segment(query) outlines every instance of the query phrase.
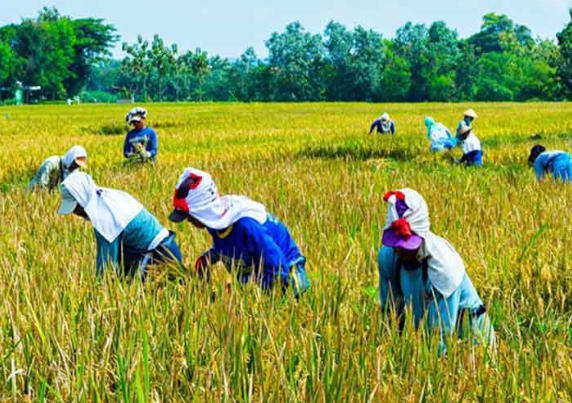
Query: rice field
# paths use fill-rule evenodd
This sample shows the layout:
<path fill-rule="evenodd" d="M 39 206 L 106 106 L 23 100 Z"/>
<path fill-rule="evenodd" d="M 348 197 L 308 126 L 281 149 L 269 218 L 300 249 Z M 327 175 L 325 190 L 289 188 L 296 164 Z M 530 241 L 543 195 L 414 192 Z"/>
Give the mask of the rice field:
<path fill-rule="evenodd" d="M 571 186 L 550 181 L 538 184 L 526 162 L 531 146 L 540 141 L 548 148 L 572 152 L 572 103 L 491 104 L 148 104 L 148 123 L 159 135 L 159 156 L 156 165 L 129 165 L 123 161 L 124 118 L 129 106 L 99 105 L 0 107 L 0 401 L 216 402 L 221 401 L 362 402 L 565 402 L 572 401 L 572 355 Z M 468 342 L 452 342 L 447 355 L 438 358 L 435 335 L 414 331 L 410 321 L 401 334 L 394 320 L 382 318 L 377 299 L 377 254 L 385 221 L 384 192 L 402 187 L 417 189 L 427 200 L 433 232 L 449 240 L 463 257 L 469 275 L 486 304 L 497 333 L 497 353 Z M 279 293 L 265 295 L 255 286 L 232 285 L 230 294 L 224 288 L 230 277 L 221 266 L 210 285 L 191 275 L 195 258 L 210 246 L 209 234 L 186 224 L 177 226 L 167 221 L 176 180 L 187 165 L 212 173 L 221 193 L 244 194 L 263 203 L 288 226 L 306 259 L 312 289 L 299 301 Z M 58 217 L 59 192 L 28 193 L 23 189 L 45 157 L 62 154 L 77 143 L 89 151 L 89 171 L 98 185 L 125 190 L 133 195 L 166 226 L 175 231 L 189 271 L 170 282 L 163 273 L 154 273 L 147 284 L 128 284 L 109 273 L 99 281 L 95 279 L 95 239 L 91 226 L 78 217 Z M 483 144 L 485 167 L 469 170 L 450 163 L 462 153 L 431 155 L 423 120 L 428 115 L 454 130 L 468 106 L 476 110 L 475 132 Z M 396 137 L 367 135 L 370 123 L 386 110 L 398 126 Z"/>

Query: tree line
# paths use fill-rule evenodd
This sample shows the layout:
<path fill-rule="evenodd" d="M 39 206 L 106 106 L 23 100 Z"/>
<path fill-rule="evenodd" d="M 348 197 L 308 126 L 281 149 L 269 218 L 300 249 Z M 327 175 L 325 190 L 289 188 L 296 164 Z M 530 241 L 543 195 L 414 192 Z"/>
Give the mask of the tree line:
<path fill-rule="evenodd" d="M 138 101 L 355 101 L 391 102 L 448 101 L 515 101 L 572 99 L 572 8 L 569 22 L 557 35 L 557 41 L 535 38 L 528 27 L 515 23 L 507 15 L 485 14 L 480 31 L 464 39 L 441 20 L 430 25 L 407 23 L 398 29 L 393 38 L 384 38 L 379 32 L 359 26 L 352 30 L 332 20 L 321 34 L 308 33 L 298 21 L 287 25 L 283 32 L 274 32 L 265 43 L 269 57 L 259 58 L 251 47 L 235 60 L 209 54 L 203 49 L 181 52 L 176 44 L 167 44 L 156 34 L 150 41 L 140 36 L 135 43 L 123 43 L 124 60 L 114 60 L 109 57 L 109 50 L 118 40 L 115 28 L 100 19 L 73 19 L 60 15 L 56 9 L 43 9 L 38 17 L 0 28 L 0 87 L 11 88 L 19 82 L 26 86 L 42 86 L 38 96 L 48 99 L 60 99 L 80 94 L 83 100 L 112 101 L 118 98 L 131 98 Z"/>

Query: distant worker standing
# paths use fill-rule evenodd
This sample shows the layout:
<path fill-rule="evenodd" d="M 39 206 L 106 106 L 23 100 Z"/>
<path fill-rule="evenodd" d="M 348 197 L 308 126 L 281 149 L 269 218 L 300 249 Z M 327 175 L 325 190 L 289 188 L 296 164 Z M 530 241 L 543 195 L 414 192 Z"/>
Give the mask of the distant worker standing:
<path fill-rule="evenodd" d="M 275 287 L 281 289 L 284 294 L 290 286 L 296 299 L 310 287 L 305 268 L 306 259 L 301 253 L 285 225 L 266 210 L 265 206 L 246 197 L 233 195 L 220 196 L 214 182 L 209 174 L 193 168 L 187 168 L 180 178 L 176 187 L 173 203 L 175 208 L 168 218 L 177 223 L 187 220 L 197 228 L 206 229 L 212 237 L 213 246 L 196 260 L 195 269 L 198 275 L 210 278 L 209 266 L 221 261 L 230 273 L 235 274 L 238 281 L 245 284 L 251 282 L 258 284 L 263 290 L 269 290 Z"/>
<path fill-rule="evenodd" d="M 468 110 L 464 112 L 464 118 L 459 123 L 456 130 L 456 136 L 457 140 L 461 141 L 461 131 L 463 127 L 472 127 L 472 124 L 473 120 L 477 118 L 477 116 L 476 112 L 472 109 L 468 109 Z"/>
<path fill-rule="evenodd" d="M 133 158 L 142 161 L 155 161 L 158 150 L 158 140 L 156 132 L 152 128 L 146 127 L 147 110 L 141 107 L 137 107 L 128 112 L 126 119 L 128 124 L 133 125 L 133 129 L 127 133 L 124 144 L 124 158 Z"/>
<path fill-rule="evenodd" d="M 435 152 L 441 151 L 455 147 L 457 143 L 456 139 L 453 137 L 449 129 L 441 123 L 437 123 L 432 117 L 426 117 L 425 120 L 425 124 L 427 128 L 427 136 L 430 141 L 430 151 Z"/>
<path fill-rule="evenodd" d="M 34 190 L 38 189 L 49 190 L 55 189 L 70 173 L 79 168 L 87 168 L 87 152 L 83 147 L 76 145 L 68 150 L 63 157 L 57 156 L 51 156 L 44 161 L 33 178 L 26 189 L 30 190 Z"/>
<path fill-rule="evenodd" d="M 383 113 L 380 117 L 373 122 L 370 128 L 369 134 L 371 134 L 376 127 L 377 129 L 377 134 L 390 134 L 395 135 L 395 125 L 393 121 L 389 117 L 388 113 Z"/>
<path fill-rule="evenodd" d="M 459 161 L 459 163 L 463 163 L 469 166 L 483 166 L 483 161 L 482 159 L 483 153 L 479 139 L 475 136 L 472 130 L 472 126 L 463 126 L 459 133 L 459 138 L 462 143 L 463 157 Z"/>
<path fill-rule="evenodd" d="M 58 214 L 63 215 L 74 214 L 87 219 L 93 226 L 97 244 L 96 273 L 99 278 L 106 268 L 111 268 L 120 274 L 144 281 L 147 276 L 147 264 L 164 264 L 168 263 L 181 264 L 182 260 L 181 253 L 175 239 L 175 234 L 169 231 L 133 197 L 125 192 L 113 189 L 98 187 L 87 173 L 75 172 L 66 178 L 61 187 L 62 202 Z"/>
<path fill-rule="evenodd" d="M 545 147 L 541 145 L 535 145 L 532 149 L 528 160 L 529 164 L 534 166 L 536 177 L 539 182 L 545 177 L 546 173 L 551 173 L 554 180 L 560 180 L 566 182 L 572 182 L 572 157 L 566 152 L 557 150 L 553 151 L 546 151 Z"/>

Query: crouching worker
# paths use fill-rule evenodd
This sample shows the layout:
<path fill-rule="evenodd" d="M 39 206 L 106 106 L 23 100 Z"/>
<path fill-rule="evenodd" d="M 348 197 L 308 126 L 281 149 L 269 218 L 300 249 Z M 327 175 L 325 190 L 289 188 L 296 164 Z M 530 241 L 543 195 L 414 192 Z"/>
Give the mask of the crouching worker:
<path fill-rule="evenodd" d="M 532 149 L 528 160 L 529 164 L 534 166 L 534 168 L 537 180 L 539 183 L 546 175 L 546 173 L 551 173 L 555 181 L 558 180 L 566 182 L 572 182 L 572 160 L 571 155 L 563 151 L 546 151 L 545 147 L 541 145 L 535 145 Z"/>
<path fill-rule="evenodd" d="M 147 265 L 168 264 L 182 264 L 182 256 L 175 239 L 175 234 L 169 231 L 132 196 L 122 191 L 97 187 L 90 176 L 81 172 L 73 172 L 61 185 L 62 203 L 59 210 L 60 216 L 73 213 L 90 221 L 94 229 L 97 245 L 97 259 L 96 264 L 98 277 L 102 275 L 105 268 L 110 267 L 120 274 L 144 281 L 147 275 Z"/>
<path fill-rule="evenodd" d="M 265 291 L 279 286 L 284 294 L 290 285 L 296 298 L 308 289 L 309 283 L 305 268 L 305 258 L 300 252 L 285 225 L 267 211 L 262 204 L 255 202 L 244 196 L 227 195 L 220 197 L 216 186 L 209 174 L 192 168 L 187 168 L 179 179 L 174 196 L 174 210 L 168 218 L 177 223 L 187 220 L 200 229 L 206 228 L 213 240 L 213 246 L 196 260 L 195 268 L 198 275 L 210 278 L 210 265 L 222 261 L 230 273 L 233 269 L 237 279 L 240 283 L 257 282 Z"/>
<path fill-rule="evenodd" d="M 436 122 L 432 117 L 427 117 L 425 120 L 425 124 L 427 128 L 427 136 L 430 141 L 430 150 L 433 152 L 442 151 L 447 149 L 451 149 L 456 146 L 457 142 L 453 137 L 449 129 L 441 123 Z"/>
<path fill-rule="evenodd" d="M 466 166 L 482 166 L 483 162 L 482 158 L 483 154 L 480 142 L 478 138 L 474 134 L 471 126 L 462 126 L 459 132 L 462 143 L 463 157 L 457 162 L 466 164 Z"/>
<path fill-rule="evenodd" d="M 39 189 L 48 190 L 54 190 L 70 173 L 79 168 L 87 168 L 87 152 L 83 147 L 76 145 L 67 151 L 63 157 L 57 156 L 52 156 L 44 160 L 34 177 L 28 185 L 27 190 L 34 190 Z"/>
<path fill-rule="evenodd" d="M 393 121 L 389 117 L 388 113 L 383 113 L 380 117 L 373 122 L 370 128 L 369 134 L 373 133 L 373 130 L 377 128 L 377 134 L 390 134 L 395 135 L 395 125 Z"/>
<path fill-rule="evenodd" d="M 393 308 L 403 322 L 403 311 L 406 306 L 411 306 L 415 326 L 419 327 L 424 319 L 429 330 L 438 329 L 440 334 L 439 353 L 446 352 L 445 339 L 456 331 L 460 338 L 463 329 L 468 325 L 474 339 L 488 343 L 494 344 L 494 332 L 484 305 L 465 270 L 463 260 L 447 241 L 431 233 L 427 206 L 424 199 L 415 191 L 408 188 L 385 194 L 385 199 L 389 204 L 385 228 L 382 238 L 383 246 L 378 254 L 379 274 L 379 291 L 380 303 L 384 313 Z"/>

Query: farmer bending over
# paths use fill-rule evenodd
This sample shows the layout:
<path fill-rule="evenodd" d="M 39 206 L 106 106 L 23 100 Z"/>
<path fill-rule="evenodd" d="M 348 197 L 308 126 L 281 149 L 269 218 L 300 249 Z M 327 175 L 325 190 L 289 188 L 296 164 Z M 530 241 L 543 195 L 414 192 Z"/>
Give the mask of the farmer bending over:
<path fill-rule="evenodd" d="M 383 113 L 380 118 L 376 119 L 372 124 L 370 128 L 369 134 L 371 134 L 376 127 L 377 129 L 377 134 L 390 134 L 395 135 L 395 125 L 393 121 L 392 121 L 387 113 Z"/>
<path fill-rule="evenodd" d="M 433 152 L 441 151 L 452 148 L 456 146 L 456 141 L 453 137 L 449 129 L 441 123 L 436 123 L 432 117 L 426 117 L 425 120 L 425 124 L 427 128 L 427 136 L 430 141 L 430 150 Z"/>
<path fill-rule="evenodd" d="M 210 175 L 197 169 L 187 168 L 180 178 L 176 187 L 173 204 L 175 208 L 168 218 L 177 223 L 187 220 L 200 229 L 206 228 L 213 240 L 213 246 L 196 260 L 195 269 L 200 276 L 206 275 L 207 280 L 210 279 L 209 265 L 222 261 L 230 273 L 234 267 L 237 279 L 242 283 L 257 282 L 265 291 L 277 286 L 285 293 L 290 284 L 296 298 L 308 289 L 309 283 L 305 269 L 306 259 L 300 252 L 285 225 L 267 211 L 262 204 L 255 202 L 244 196 L 227 195 L 221 197 Z"/>
<path fill-rule="evenodd" d="M 67 151 L 63 157 L 57 156 L 51 156 L 44 161 L 33 178 L 26 189 L 30 190 L 34 190 L 38 189 L 49 190 L 55 189 L 70 173 L 79 168 L 87 168 L 87 152 L 83 147 L 76 145 Z"/>
<path fill-rule="evenodd" d="M 147 111 L 143 108 L 138 107 L 130 110 L 126 117 L 128 124 L 133 125 L 133 129 L 127 133 L 124 144 L 124 158 L 132 158 L 141 161 L 153 161 L 156 159 L 158 148 L 158 140 L 156 132 L 152 128 L 146 127 L 146 123 Z"/>
<path fill-rule="evenodd" d="M 459 133 L 459 138 L 462 143 L 463 157 L 459 161 L 459 163 L 463 163 L 469 166 L 482 166 L 483 164 L 482 158 L 483 154 L 480 142 L 478 138 L 473 134 L 471 126 L 463 126 Z"/>
<path fill-rule="evenodd" d="M 552 174 L 554 180 L 560 180 L 566 182 L 572 182 L 572 160 L 571 155 L 563 151 L 546 151 L 545 147 L 541 145 L 535 145 L 532 149 L 528 160 L 529 164 L 534 166 L 536 176 L 538 183 L 542 180 L 548 172 Z"/>
<path fill-rule="evenodd" d="M 378 254 L 379 274 L 379 292 L 380 302 L 384 315 L 391 306 L 400 316 L 401 322 L 404 308 L 410 304 L 416 328 L 420 326 L 425 315 L 428 329 L 438 329 L 440 333 L 439 349 L 441 353 L 446 351 L 445 338 L 456 331 L 460 338 L 463 327 L 463 319 L 467 321 L 472 336 L 479 340 L 492 344 L 494 340 L 494 333 L 488 317 L 485 313 L 486 309 L 469 278 L 461 258 L 449 243 L 431 232 L 427 206 L 424 199 L 415 191 L 410 189 L 401 190 L 387 193 L 384 198 L 389 204 L 385 229 L 382 238 L 383 246 Z"/>
<path fill-rule="evenodd" d="M 182 259 L 181 253 L 175 239 L 175 234 L 169 231 L 132 196 L 122 191 L 97 187 L 90 176 L 81 172 L 74 172 L 61 185 L 62 202 L 59 212 L 60 216 L 73 213 L 90 221 L 94 229 L 97 245 L 97 277 L 101 276 L 105 268 L 110 266 L 121 274 L 142 280 L 146 278 L 146 264 L 181 263 Z"/>
<path fill-rule="evenodd" d="M 456 138 L 460 144 L 461 140 L 462 142 L 462 135 L 461 130 L 462 132 L 463 127 L 472 127 L 472 124 L 473 120 L 477 118 L 477 116 L 476 112 L 472 109 L 468 109 L 468 110 L 464 112 L 464 115 L 463 120 L 460 121 L 457 127 L 456 132 Z"/>

